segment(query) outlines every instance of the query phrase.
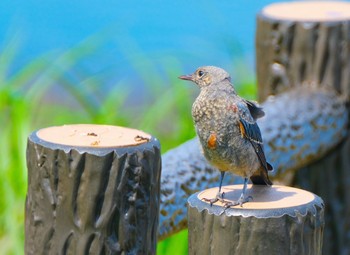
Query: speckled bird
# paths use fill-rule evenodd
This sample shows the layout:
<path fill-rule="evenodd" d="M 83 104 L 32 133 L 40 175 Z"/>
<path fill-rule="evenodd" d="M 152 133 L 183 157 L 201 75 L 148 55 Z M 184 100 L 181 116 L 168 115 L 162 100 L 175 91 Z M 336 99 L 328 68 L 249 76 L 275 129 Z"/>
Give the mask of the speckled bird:
<path fill-rule="evenodd" d="M 180 79 L 192 81 L 200 87 L 200 93 L 192 107 L 192 115 L 197 133 L 206 159 L 221 172 L 219 191 L 215 198 L 205 200 L 212 204 L 219 200 L 224 203 L 226 207 L 237 205 L 241 206 L 251 198 L 245 196 L 248 182 L 250 177 L 253 184 L 264 185 L 273 185 L 268 176 L 268 171 L 273 170 L 272 166 L 266 161 L 261 133 L 256 121 L 260 117 L 264 116 L 264 111 L 255 103 L 242 98 L 238 96 L 231 82 L 230 74 L 220 68 L 212 66 L 205 66 L 197 69 L 193 74 L 180 76 Z M 226 171 L 231 172 L 244 178 L 244 183 L 242 192 L 240 198 L 232 203 L 224 199 L 224 193 L 221 193 L 222 182 Z"/>

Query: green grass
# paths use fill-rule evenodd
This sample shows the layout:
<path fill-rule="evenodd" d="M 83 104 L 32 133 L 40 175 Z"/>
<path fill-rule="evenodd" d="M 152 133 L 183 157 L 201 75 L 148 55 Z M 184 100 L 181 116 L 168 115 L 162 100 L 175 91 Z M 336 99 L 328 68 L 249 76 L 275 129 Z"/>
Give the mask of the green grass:
<path fill-rule="evenodd" d="M 93 37 L 64 52 L 50 52 L 27 63 L 18 69 L 14 70 L 13 63 L 19 50 L 19 39 L 15 38 L 7 43 L 0 52 L 0 121 L 1 125 L 0 134 L 0 238 L 1 254 L 23 254 L 24 240 L 24 210 L 27 185 L 27 174 L 25 153 L 27 138 L 30 132 L 43 127 L 73 123 L 89 123 L 119 125 L 141 129 L 154 135 L 161 141 L 163 153 L 191 138 L 195 135 L 190 113 L 193 99 L 198 92 L 197 88 L 177 79 L 179 75 L 185 73 L 181 64 L 175 58 L 163 58 L 154 62 L 134 45 L 130 43 L 129 50 L 124 53 L 129 62 L 137 72 L 142 81 L 143 87 L 131 88 L 129 80 L 121 80 L 109 87 L 103 86 L 109 77 L 103 74 L 93 74 L 84 63 L 91 61 L 98 52 L 102 41 Z M 158 248 L 158 254 L 187 254 L 187 230 L 159 243 Z M 251 75 L 247 75 L 237 88 L 242 95 L 251 98 L 255 91 L 254 81 L 250 80 Z M 139 89 L 146 93 L 139 93 Z M 132 57 L 128 54 L 133 51 Z"/>

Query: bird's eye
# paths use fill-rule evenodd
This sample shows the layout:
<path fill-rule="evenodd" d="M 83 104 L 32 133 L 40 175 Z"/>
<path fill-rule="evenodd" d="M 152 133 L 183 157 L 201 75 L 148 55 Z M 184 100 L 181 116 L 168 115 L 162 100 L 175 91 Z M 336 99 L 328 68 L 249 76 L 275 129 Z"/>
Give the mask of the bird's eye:
<path fill-rule="evenodd" d="M 198 73 L 198 76 L 201 77 L 204 75 L 204 72 L 200 70 Z"/>

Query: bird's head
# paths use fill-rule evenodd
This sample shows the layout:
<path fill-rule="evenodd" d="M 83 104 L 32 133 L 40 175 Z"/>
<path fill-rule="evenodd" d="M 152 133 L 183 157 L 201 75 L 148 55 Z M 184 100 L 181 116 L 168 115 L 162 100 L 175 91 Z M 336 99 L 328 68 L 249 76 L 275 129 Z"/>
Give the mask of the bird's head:
<path fill-rule="evenodd" d="M 221 68 L 213 66 L 205 66 L 197 69 L 193 74 L 180 76 L 179 78 L 183 80 L 189 80 L 195 83 L 201 88 L 209 86 L 209 85 L 225 81 L 226 80 L 230 82 L 230 76 L 228 72 Z"/>

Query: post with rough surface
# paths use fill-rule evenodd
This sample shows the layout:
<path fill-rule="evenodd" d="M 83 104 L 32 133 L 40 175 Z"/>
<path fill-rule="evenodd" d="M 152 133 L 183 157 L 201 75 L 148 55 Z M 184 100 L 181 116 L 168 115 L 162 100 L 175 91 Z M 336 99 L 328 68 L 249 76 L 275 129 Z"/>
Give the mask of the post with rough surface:
<path fill-rule="evenodd" d="M 47 128 L 34 132 L 29 136 L 27 147 L 28 189 L 26 203 L 25 236 L 25 254 L 75 254 L 79 255 L 90 254 L 155 254 L 158 229 L 161 160 L 160 155 L 160 145 L 157 139 L 141 131 L 132 129 L 113 126 L 99 125 L 86 125 L 82 124 Z"/>
<path fill-rule="evenodd" d="M 297 1 L 299 2 L 276 3 L 265 7 L 257 16 L 256 47 L 256 60 L 259 100 L 264 101 L 270 94 L 278 94 L 291 88 L 307 84 L 319 87 L 325 87 L 333 89 L 348 99 L 350 98 L 350 2 L 339 2 Z"/>
<path fill-rule="evenodd" d="M 349 114 L 350 84 L 350 2 L 325 2 L 311 1 L 307 2 L 297 1 L 298 2 L 278 3 L 267 6 L 257 15 L 256 48 L 256 59 L 259 99 L 263 101 L 268 96 L 299 87 L 311 88 L 322 91 L 326 89 L 332 93 L 337 93 L 347 107 L 347 114 Z M 325 216 L 326 226 L 324 235 L 327 242 L 323 242 L 323 254 L 350 254 L 350 216 L 350 198 L 348 190 L 350 183 L 350 135 L 346 138 L 332 151 L 317 161 L 295 172 L 294 179 L 290 184 L 309 190 L 319 195 L 324 199 L 326 206 Z M 314 122 L 316 129 L 320 131 L 323 127 Z M 324 105 L 320 99 L 319 109 L 324 110 Z M 349 126 L 344 127 L 344 133 L 349 133 Z M 330 108 L 325 110 L 332 113 L 337 110 Z M 314 145 L 310 142 L 309 148 Z M 328 131 L 324 136 L 332 132 Z"/>
<path fill-rule="evenodd" d="M 343 6 L 350 3 L 342 2 L 339 9 L 338 2 L 332 2 L 331 7 L 324 1 L 325 8 L 303 7 L 296 12 L 303 17 L 317 19 L 312 15 L 321 10 L 334 17 L 340 17 L 342 21 L 328 22 L 328 25 L 311 25 L 322 21 L 305 21 L 268 17 L 263 13 L 258 14 L 257 49 L 258 86 L 261 104 L 266 114 L 258 122 L 263 138 L 266 157 L 276 170 L 269 174 L 275 183 L 282 183 L 289 186 L 294 185 L 293 178 L 297 176 L 296 185 L 311 191 L 324 199 L 326 206 L 325 216 L 326 226 L 324 235 L 326 240 L 323 244 L 324 254 L 350 254 L 350 216 L 350 194 L 347 189 L 350 185 L 350 163 L 349 112 L 347 107 L 349 100 L 350 83 L 345 82 L 349 78 L 350 48 L 350 32 L 345 31 L 350 28 L 349 20 L 341 15 L 350 10 L 350 8 Z M 219 185 L 220 173 L 205 160 L 197 137 L 163 154 L 162 161 L 161 200 L 159 238 L 163 239 L 187 227 L 186 202 L 189 196 L 198 191 Z M 314 29 L 323 27 L 321 31 L 330 31 L 340 25 L 342 33 L 331 32 L 333 36 L 338 35 L 336 44 L 333 39 L 328 43 L 324 36 L 315 37 L 325 32 L 310 29 L 303 32 L 313 31 L 315 36 L 307 36 L 306 43 L 310 43 L 310 37 L 316 41 L 315 45 L 326 43 L 329 47 L 337 45 L 337 50 L 332 50 L 332 54 L 325 54 L 323 58 L 328 75 L 332 70 L 342 82 L 333 84 L 312 82 L 311 78 L 297 83 L 290 82 L 293 76 L 287 69 L 305 56 L 309 61 L 320 57 L 314 52 L 317 47 L 305 47 L 292 41 L 303 36 L 288 36 L 288 31 L 296 31 L 297 23 L 304 23 Z M 281 16 L 293 13 L 290 5 L 300 5 L 302 1 L 286 3 L 288 11 L 276 11 Z M 224 185 L 240 183 L 241 178 L 236 178 L 228 174 L 224 181 Z M 306 70 L 317 70 L 312 63 L 307 69 L 293 67 L 300 71 L 305 74 Z M 335 66 L 335 59 L 342 59 L 342 65 Z M 288 57 L 287 52 L 293 48 L 293 54 Z M 312 1 L 307 4 L 321 4 L 318 2 Z M 301 65 L 306 68 L 306 64 Z"/>
<path fill-rule="evenodd" d="M 199 254 L 204 255 L 215 254 L 226 255 L 254 255 L 258 254 L 281 255 L 321 255 L 324 224 L 324 207 L 322 199 L 310 192 L 290 187 L 275 185 L 271 187 L 263 186 L 250 186 L 247 191 L 247 196 L 252 196 L 253 200 L 240 206 L 225 209 L 220 202 L 211 205 L 201 199 L 215 196 L 218 188 L 214 188 L 195 193 L 188 199 L 188 206 L 189 250 L 189 255 Z M 239 198 L 242 186 L 238 185 L 223 186 L 226 200 L 235 200 Z"/>

